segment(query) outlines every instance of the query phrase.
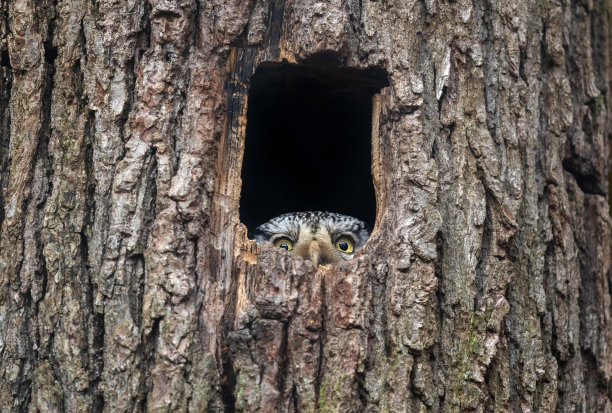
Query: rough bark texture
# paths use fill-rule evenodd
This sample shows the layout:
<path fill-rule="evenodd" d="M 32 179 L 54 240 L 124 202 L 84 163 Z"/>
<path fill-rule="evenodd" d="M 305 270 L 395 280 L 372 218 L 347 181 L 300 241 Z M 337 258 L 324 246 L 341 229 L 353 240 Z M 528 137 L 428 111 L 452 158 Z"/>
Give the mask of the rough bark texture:
<path fill-rule="evenodd" d="M 0 4 L 0 405 L 3 411 L 207 411 L 612 412 L 612 319 L 608 193 L 609 143 L 612 133 L 611 2 L 603 0 L 534 2 L 525 0 L 478 1 L 264 0 L 127 0 L 3 0 Z M 248 240 L 238 212 L 249 78 L 259 62 L 315 62 L 337 59 L 345 67 L 385 69 L 391 85 L 374 98 L 373 171 L 378 207 L 376 230 L 356 259 L 329 267 L 314 268 L 311 262 Z"/>

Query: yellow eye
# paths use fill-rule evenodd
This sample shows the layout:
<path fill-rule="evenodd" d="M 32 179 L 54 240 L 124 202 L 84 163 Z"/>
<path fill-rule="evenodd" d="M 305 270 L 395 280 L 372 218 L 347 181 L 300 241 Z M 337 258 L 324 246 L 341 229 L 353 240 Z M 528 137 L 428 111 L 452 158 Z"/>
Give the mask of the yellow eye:
<path fill-rule="evenodd" d="M 291 251 L 293 248 L 291 241 L 286 238 L 280 238 L 274 242 L 274 246 L 277 247 L 285 249 L 289 251 Z"/>
<path fill-rule="evenodd" d="M 353 243 L 349 238 L 345 237 L 342 237 L 337 240 L 335 245 L 337 249 L 344 253 L 353 253 L 354 249 Z"/>

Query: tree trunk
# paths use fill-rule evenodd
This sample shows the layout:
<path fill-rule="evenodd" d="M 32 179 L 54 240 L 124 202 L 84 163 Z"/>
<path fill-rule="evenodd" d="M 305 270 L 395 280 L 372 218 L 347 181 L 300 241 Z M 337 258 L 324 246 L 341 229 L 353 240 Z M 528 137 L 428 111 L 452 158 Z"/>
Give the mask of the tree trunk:
<path fill-rule="evenodd" d="M 608 195 L 609 141 L 612 135 L 612 3 L 606 0 L 533 2 L 525 0 L 481 1 L 310 0 L 114 1 L 3 0 L 0 27 L 0 404 L 2 411 L 138 411 L 531 412 L 612 412 L 612 318 Z M 343 67 L 384 70 L 390 84 L 373 98 L 372 171 L 377 198 L 377 221 L 372 237 L 355 259 L 325 267 L 248 239 L 238 213 L 249 79 L 260 62 L 312 63 L 322 54 L 338 60 Z"/>

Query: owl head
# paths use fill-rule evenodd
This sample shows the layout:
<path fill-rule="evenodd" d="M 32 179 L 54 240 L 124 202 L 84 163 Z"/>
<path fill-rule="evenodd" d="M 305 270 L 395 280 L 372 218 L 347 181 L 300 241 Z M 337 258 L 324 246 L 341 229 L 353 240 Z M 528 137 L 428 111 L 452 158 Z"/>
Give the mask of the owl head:
<path fill-rule="evenodd" d="M 361 248 L 369 237 L 369 233 L 364 222 L 352 217 L 335 213 L 317 211 L 315 212 L 302 212 L 288 213 L 274 218 L 256 228 L 254 232 L 256 241 L 261 244 L 265 241 L 270 241 L 277 247 L 283 248 L 299 256 L 311 258 L 315 265 L 322 265 L 336 262 L 351 259 L 356 251 Z"/>

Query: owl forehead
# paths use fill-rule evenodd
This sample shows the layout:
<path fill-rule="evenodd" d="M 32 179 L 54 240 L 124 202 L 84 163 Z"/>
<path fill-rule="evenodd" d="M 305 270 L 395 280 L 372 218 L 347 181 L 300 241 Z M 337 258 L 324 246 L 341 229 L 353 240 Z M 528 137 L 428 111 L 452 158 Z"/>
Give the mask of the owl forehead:
<path fill-rule="evenodd" d="M 347 232 L 359 233 L 365 229 L 365 224 L 354 218 L 339 214 L 327 212 L 316 211 L 314 212 L 300 212 L 285 214 L 275 218 L 260 226 L 257 230 L 270 234 L 282 233 L 291 235 L 296 239 L 300 233 L 306 232 L 310 232 L 314 233 L 320 230 L 327 230 L 331 236 L 334 233 Z"/>

